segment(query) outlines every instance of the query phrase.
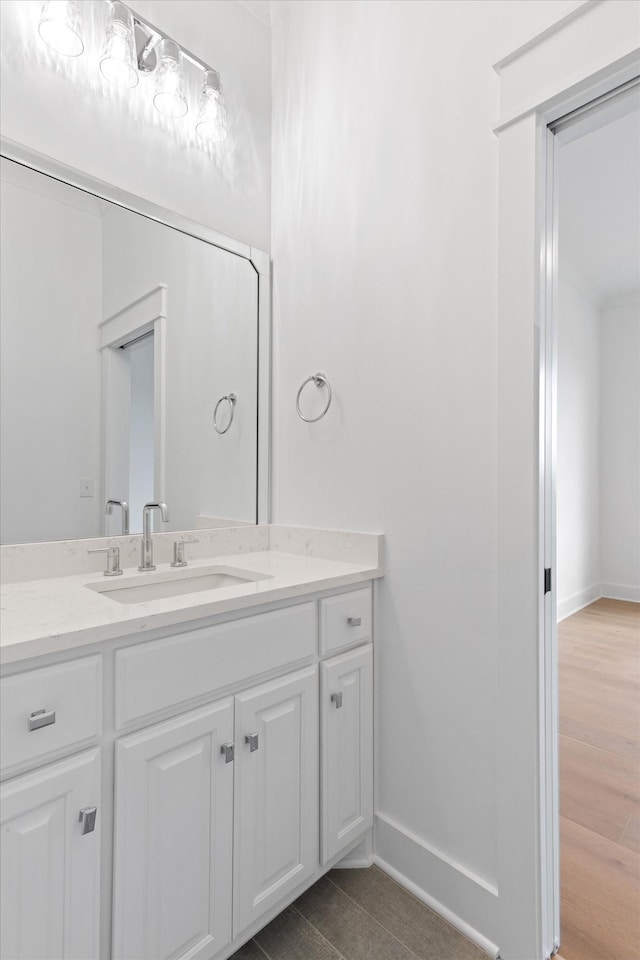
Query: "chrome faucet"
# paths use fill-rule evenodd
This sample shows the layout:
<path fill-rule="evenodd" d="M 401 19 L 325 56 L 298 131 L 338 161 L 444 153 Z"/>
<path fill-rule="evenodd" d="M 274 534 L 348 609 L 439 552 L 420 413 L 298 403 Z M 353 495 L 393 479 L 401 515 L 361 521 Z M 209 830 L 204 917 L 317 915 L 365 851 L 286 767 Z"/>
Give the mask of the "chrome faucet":
<path fill-rule="evenodd" d="M 141 543 L 141 562 L 139 567 L 139 571 L 151 571 L 156 569 L 153 560 L 153 546 L 151 530 L 151 514 L 153 510 L 159 510 L 161 515 L 162 521 L 166 523 L 168 520 L 168 510 L 166 504 L 162 502 L 149 502 L 144 505 L 143 510 L 143 533 Z"/>
<path fill-rule="evenodd" d="M 121 509 L 122 515 L 122 535 L 129 535 L 129 510 L 128 503 L 123 500 L 108 499 L 106 503 L 105 510 L 105 515 L 110 517 L 113 513 L 113 507 L 118 505 Z"/>

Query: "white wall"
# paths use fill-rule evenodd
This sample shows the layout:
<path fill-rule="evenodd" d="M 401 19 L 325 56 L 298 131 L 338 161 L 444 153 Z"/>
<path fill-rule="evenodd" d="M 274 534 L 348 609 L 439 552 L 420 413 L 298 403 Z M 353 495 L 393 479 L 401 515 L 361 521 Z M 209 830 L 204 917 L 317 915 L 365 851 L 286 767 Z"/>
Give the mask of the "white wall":
<path fill-rule="evenodd" d="M 95 199 L 50 180 L 44 190 L 37 176 L 3 159 L 1 180 L 2 232 L 0 243 L 1 304 L 1 451 L 0 455 L 2 520 L 0 542 L 7 543 L 93 536 L 101 533 L 100 450 L 100 373 L 97 334 L 101 314 L 102 246 L 100 214 Z M 93 481 L 93 497 L 80 497 L 80 479 Z M 64 259 L 50 254 L 62 245 L 66 252 Z"/>
<path fill-rule="evenodd" d="M 377 846 L 379 854 L 427 894 L 499 944 L 497 883 L 515 883 L 517 864 L 499 879 L 496 843 L 496 730 L 501 718 L 496 695 L 496 401 L 497 143 L 490 130 L 497 115 L 498 80 L 490 67 L 492 57 L 564 8 L 555 3 L 395 2 L 296 3 L 274 27 L 273 56 L 274 455 L 274 520 L 282 522 L 385 531 L 388 573 L 381 585 L 377 636 L 378 732 Z M 335 402 L 326 419 L 310 427 L 296 418 L 294 402 L 299 383 L 317 369 L 329 375 Z"/>
<path fill-rule="evenodd" d="M 75 60 L 54 55 L 37 37 L 37 24 L 42 4 L 39 0 L 4 0 L 0 5 L 0 28 L 2 40 L 0 114 L 2 135 L 247 243 L 269 249 L 270 191 L 270 29 L 233 0 L 179 0 L 137 0 L 135 9 L 221 72 L 228 107 L 229 137 L 212 157 L 192 142 L 193 115 L 171 126 L 151 107 L 152 80 L 142 80 L 134 91 L 117 91 L 103 79 L 98 68 L 107 4 L 99 0 L 81 2 L 86 46 L 84 55 Z"/>
<path fill-rule="evenodd" d="M 557 571 L 558 619 L 565 617 L 601 596 L 600 525 L 600 462 L 601 440 L 600 409 L 601 371 L 600 315 L 598 306 L 580 285 L 574 270 L 561 259 L 558 311 L 557 518 Z"/>
<path fill-rule="evenodd" d="M 640 601 L 640 294 L 608 302 L 602 310 L 601 347 L 601 541 L 601 574 L 603 595 L 626 600 Z"/>
<path fill-rule="evenodd" d="M 639 302 L 640 266 L 638 214 L 640 207 L 640 111 L 636 103 L 621 101 L 599 117 L 599 123 L 586 121 L 559 143 L 559 254 L 557 507 L 558 615 L 560 620 L 601 596 L 640 600 L 640 471 L 638 447 L 640 440 L 640 306 Z"/>

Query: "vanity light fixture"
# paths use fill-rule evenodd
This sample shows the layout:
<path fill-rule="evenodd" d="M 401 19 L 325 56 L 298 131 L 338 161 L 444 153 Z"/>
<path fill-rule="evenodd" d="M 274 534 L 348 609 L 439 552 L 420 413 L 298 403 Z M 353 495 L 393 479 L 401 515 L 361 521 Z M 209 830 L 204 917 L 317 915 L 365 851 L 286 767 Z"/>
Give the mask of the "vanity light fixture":
<path fill-rule="evenodd" d="M 182 55 L 180 48 L 176 42 L 168 38 L 163 38 L 160 45 L 159 63 L 156 69 L 156 91 L 153 99 L 154 105 L 159 112 L 165 116 L 175 119 L 183 116 L 189 111 L 184 86 Z"/>
<path fill-rule="evenodd" d="M 184 48 L 119 0 L 106 0 L 109 9 L 107 30 L 99 66 L 102 74 L 108 81 L 124 89 L 137 87 L 140 76 L 155 75 L 154 107 L 164 116 L 177 121 L 191 111 L 185 87 L 184 64 L 186 60 L 202 73 L 195 131 L 200 141 L 208 145 L 224 141 L 227 135 L 226 112 L 220 74 L 199 58 Z M 80 56 L 84 50 L 80 7 L 77 0 L 47 0 L 43 3 L 38 29 L 41 38 L 55 51 L 66 56 Z"/>
<path fill-rule="evenodd" d="M 205 72 L 199 103 L 199 108 L 196 126 L 196 134 L 207 143 L 222 142 L 227 136 L 226 121 L 226 112 L 221 87 L 220 75 L 214 70 L 209 70 Z"/>
<path fill-rule="evenodd" d="M 80 10 L 76 0 L 48 0 L 43 5 L 38 27 L 38 31 L 43 41 L 60 55 L 75 57 L 80 56 L 84 50 L 84 42 L 82 36 Z"/>
<path fill-rule="evenodd" d="M 136 49 L 134 37 L 134 22 L 132 13 L 124 3 L 116 1 L 111 3 L 109 23 L 100 66 L 101 72 L 109 81 L 122 88 L 131 88 L 137 85 L 138 79 Z"/>

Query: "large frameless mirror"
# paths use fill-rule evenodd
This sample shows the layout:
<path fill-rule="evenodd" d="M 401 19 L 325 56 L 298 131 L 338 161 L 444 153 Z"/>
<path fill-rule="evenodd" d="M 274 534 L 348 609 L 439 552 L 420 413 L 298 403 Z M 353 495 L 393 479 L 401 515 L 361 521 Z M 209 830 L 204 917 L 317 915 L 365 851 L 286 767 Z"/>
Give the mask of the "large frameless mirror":
<path fill-rule="evenodd" d="M 169 519 L 163 530 L 179 530 L 257 522 L 258 468 L 259 275 L 250 258 L 180 229 L 3 156 L 1 160 L 0 325 L 1 355 L 0 512 L 2 544 L 139 533 L 144 502 L 162 500 L 168 505 Z"/>

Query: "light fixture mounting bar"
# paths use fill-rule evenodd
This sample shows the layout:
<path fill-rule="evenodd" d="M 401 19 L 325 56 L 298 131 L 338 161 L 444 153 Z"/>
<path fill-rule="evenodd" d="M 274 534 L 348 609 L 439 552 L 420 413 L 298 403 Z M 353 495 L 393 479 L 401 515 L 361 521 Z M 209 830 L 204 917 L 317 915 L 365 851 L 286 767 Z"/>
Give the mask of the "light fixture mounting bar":
<path fill-rule="evenodd" d="M 156 42 L 167 39 L 172 40 L 174 39 L 164 32 L 138 13 L 133 8 L 129 6 L 131 12 L 135 22 L 141 26 L 154 38 Z M 187 49 L 181 44 L 179 44 L 183 57 L 205 72 L 214 69 L 210 65 Z"/>

